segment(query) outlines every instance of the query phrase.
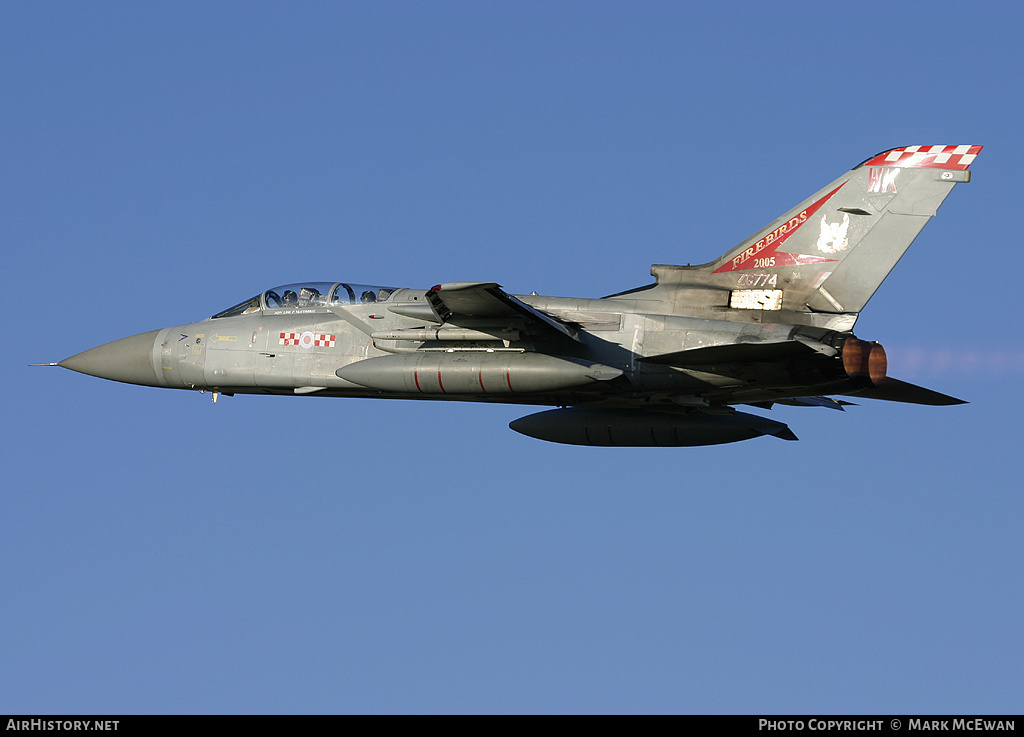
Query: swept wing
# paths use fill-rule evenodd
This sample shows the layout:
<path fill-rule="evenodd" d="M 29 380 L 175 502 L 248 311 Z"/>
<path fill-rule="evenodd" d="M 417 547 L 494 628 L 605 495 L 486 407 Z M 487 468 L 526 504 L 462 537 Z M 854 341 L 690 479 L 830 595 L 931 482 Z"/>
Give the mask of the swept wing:
<path fill-rule="evenodd" d="M 438 322 L 443 324 L 460 315 L 475 318 L 491 318 L 498 327 L 504 326 L 511 320 L 517 318 L 525 320 L 528 325 L 543 331 L 552 331 L 578 341 L 577 331 L 568 324 L 534 308 L 504 291 L 499 284 L 492 282 L 451 282 L 436 285 L 426 292 L 426 298 Z"/>

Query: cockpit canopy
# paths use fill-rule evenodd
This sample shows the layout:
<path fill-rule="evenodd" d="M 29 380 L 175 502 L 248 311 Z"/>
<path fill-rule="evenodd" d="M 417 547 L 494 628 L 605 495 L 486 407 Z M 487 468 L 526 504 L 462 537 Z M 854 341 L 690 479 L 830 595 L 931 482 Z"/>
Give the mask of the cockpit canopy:
<path fill-rule="evenodd" d="M 250 314 L 263 310 L 306 310 L 327 307 L 331 305 L 366 304 L 386 301 L 397 288 L 348 283 L 310 282 L 285 285 L 274 288 L 214 315 L 212 319 Z"/>

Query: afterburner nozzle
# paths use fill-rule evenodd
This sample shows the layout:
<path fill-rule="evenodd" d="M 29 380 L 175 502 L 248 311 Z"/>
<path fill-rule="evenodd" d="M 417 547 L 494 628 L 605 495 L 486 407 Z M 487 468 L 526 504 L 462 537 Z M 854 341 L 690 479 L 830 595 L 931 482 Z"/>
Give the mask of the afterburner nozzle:
<path fill-rule="evenodd" d="M 878 386 L 886 380 L 887 364 L 887 357 L 884 349 L 878 342 L 869 342 L 850 336 L 845 341 L 842 347 L 842 358 L 844 370 L 851 379 L 868 382 L 874 386 Z"/>

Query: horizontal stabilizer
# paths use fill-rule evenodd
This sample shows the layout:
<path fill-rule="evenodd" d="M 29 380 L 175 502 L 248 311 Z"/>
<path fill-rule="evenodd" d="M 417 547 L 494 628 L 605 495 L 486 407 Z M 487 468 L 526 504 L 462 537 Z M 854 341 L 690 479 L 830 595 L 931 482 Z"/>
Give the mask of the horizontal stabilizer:
<path fill-rule="evenodd" d="M 815 353 L 813 349 L 799 341 L 744 343 L 705 347 L 648 357 L 639 360 L 643 362 L 683 367 L 749 362 L 780 361 Z"/>
<path fill-rule="evenodd" d="M 884 382 L 879 386 L 848 393 L 846 395 L 889 401 L 935 406 L 946 406 L 960 404 L 966 404 L 967 402 L 926 388 L 891 378 L 886 378 Z"/>
<path fill-rule="evenodd" d="M 785 428 L 776 432 L 768 433 L 781 439 L 791 441 L 798 441 L 799 439 L 791 429 L 787 425 Z"/>
<path fill-rule="evenodd" d="M 792 406 L 817 406 L 824 407 L 841 411 L 845 411 L 845 406 L 857 406 L 853 403 L 836 399 L 832 397 L 817 396 L 811 397 L 797 397 L 775 400 L 775 403 Z"/>

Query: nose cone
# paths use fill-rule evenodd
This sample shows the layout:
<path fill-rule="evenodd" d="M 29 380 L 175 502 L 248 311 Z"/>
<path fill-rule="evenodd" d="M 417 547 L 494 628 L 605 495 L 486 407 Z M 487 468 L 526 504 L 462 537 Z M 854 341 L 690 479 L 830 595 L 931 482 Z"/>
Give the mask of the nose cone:
<path fill-rule="evenodd" d="M 88 350 L 61 361 L 57 365 L 78 372 L 115 381 L 150 386 L 160 386 L 153 365 L 153 355 L 155 338 L 160 331 L 152 331 L 111 342 Z"/>

